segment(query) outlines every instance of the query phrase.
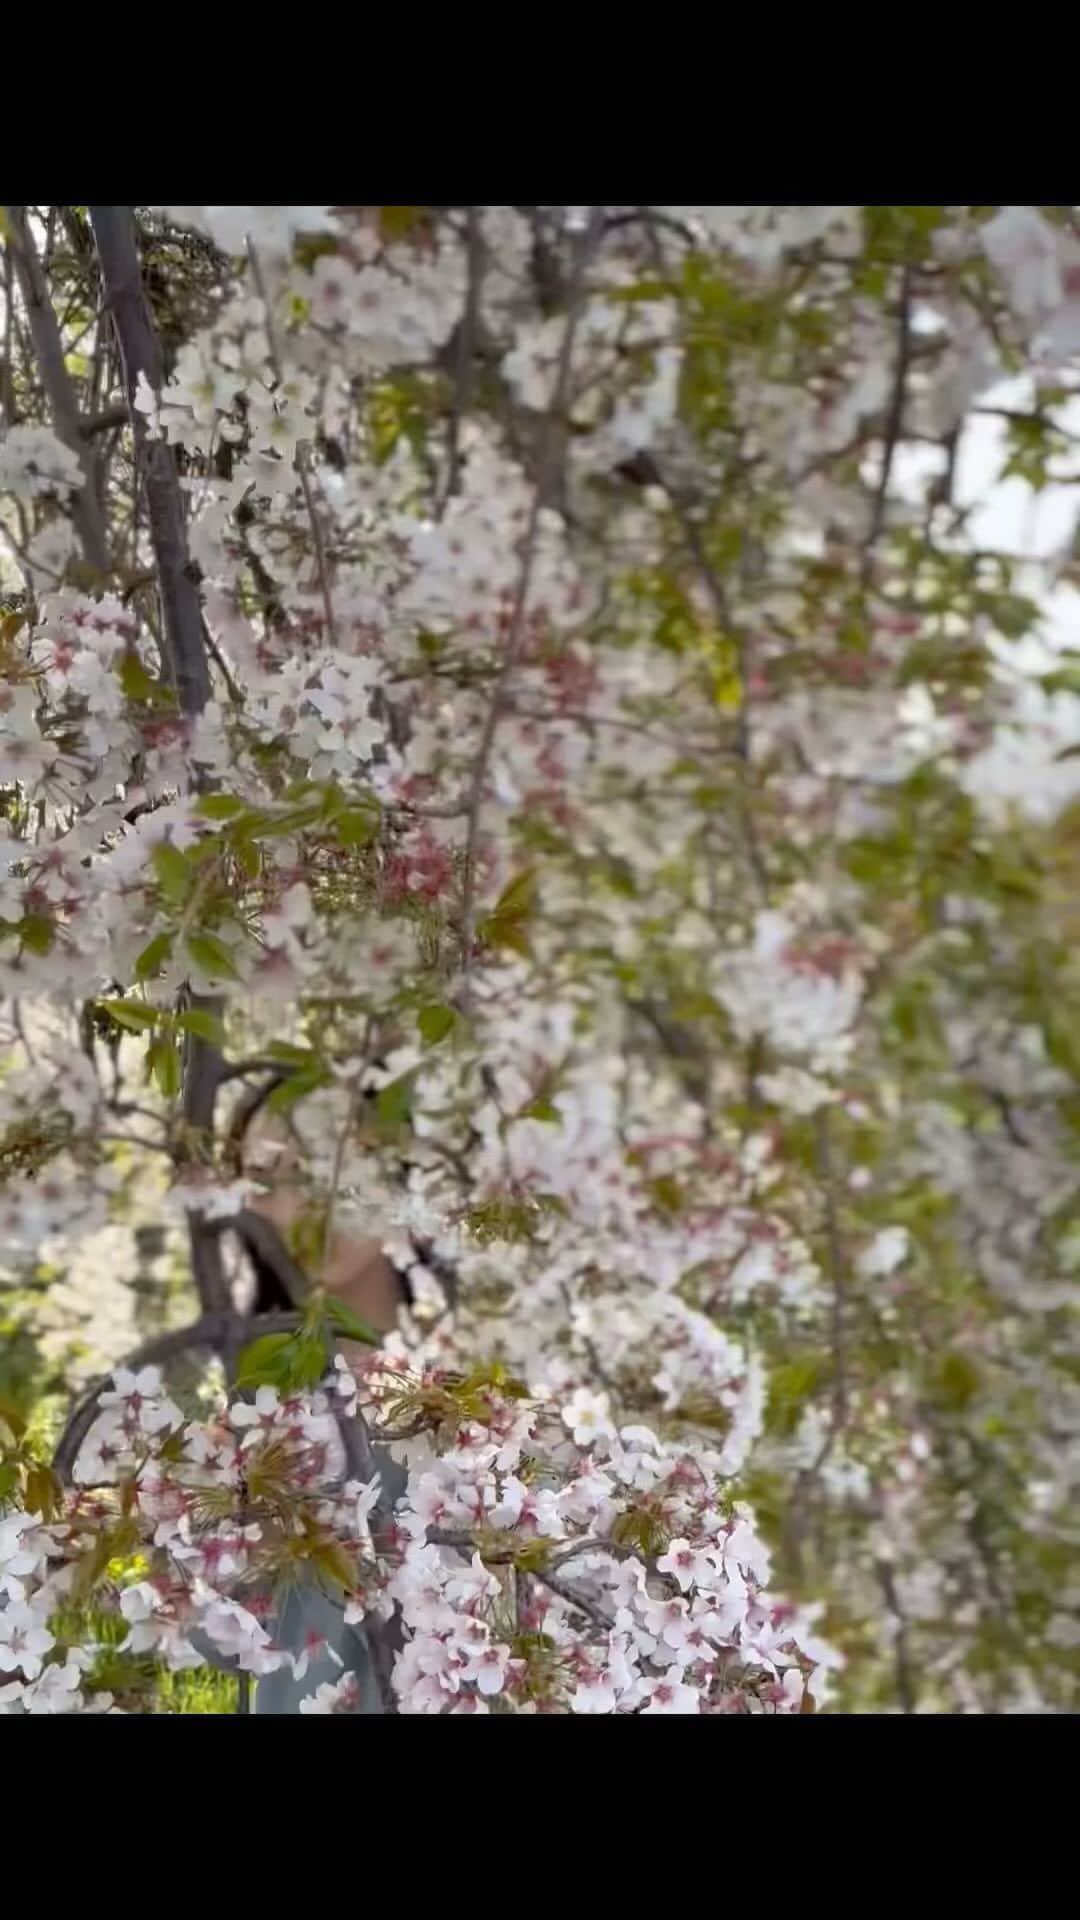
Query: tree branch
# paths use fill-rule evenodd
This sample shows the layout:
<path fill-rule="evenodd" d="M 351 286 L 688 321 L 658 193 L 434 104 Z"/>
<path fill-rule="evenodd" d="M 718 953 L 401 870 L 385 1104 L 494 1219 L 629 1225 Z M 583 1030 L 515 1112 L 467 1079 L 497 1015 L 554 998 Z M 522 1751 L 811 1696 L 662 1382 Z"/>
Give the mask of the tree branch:
<path fill-rule="evenodd" d="M 460 436 L 462 423 L 471 403 L 484 262 L 484 251 L 477 207 L 471 206 L 466 209 L 467 227 L 467 287 L 465 307 L 454 345 L 454 372 L 455 390 L 448 429 L 446 474 L 436 514 L 437 519 L 442 519 L 451 498 L 457 490 L 460 471 Z"/>
<path fill-rule="evenodd" d="M 601 1607 L 555 1575 L 543 1569 L 530 1570 L 532 1577 L 584 1615 L 605 1632 L 610 1631 L 614 1623 L 612 1617 L 604 1612 Z"/>
<path fill-rule="evenodd" d="M 547 505 L 555 481 L 566 424 L 564 416 L 569 395 L 573 348 L 584 300 L 586 271 L 601 234 L 601 208 L 592 208 L 588 226 L 579 241 L 568 299 L 568 308 L 555 379 L 544 424 L 544 435 L 529 518 L 523 537 L 521 566 L 504 649 L 478 749 L 469 794 L 462 905 L 463 999 L 467 1005 L 475 926 L 479 819 L 487 775 L 498 727 L 505 711 L 511 678 L 517 665 L 525 635 L 528 597 L 536 556 L 542 514 Z"/>
<path fill-rule="evenodd" d="M 917 1698 L 909 1654 L 906 1618 L 900 1606 L 892 1569 L 885 1560 L 878 1560 L 875 1570 L 887 1608 L 894 1619 L 894 1663 L 897 1692 L 903 1713 L 909 1715 L 915 1712 Z"/>
<path fill-rule="evenodd" d="M 117 403 L 90 415 L 82 417 L 79 423 L 79 431 L 83 440 L 88 440 L 98 435 L 127 425 L 129 420 L 127 405 Z"/>
<path fill-rule="evenodd" d="M 73 384 L 67 371 L 61 333 L 29 225 L 25 206 L 9 206 L 6 210 L 11 234 L 10 247 L 35 353 L 57 436 L 78 458 L 85 481 L 73 500 L 72 516 L 86 563 L 104 575 L 109 571 L 110 561 L 104 516 L 95 488 L 93 465 L 83 434 Z"/>
<path fill-rule="evenodd" d="M 327 643 L 336 647 L 337 638 L 328 560 L 322 527 L 315 504 L 308 468 L 306 451 L 298 446 L 294 464 L 304 500 L 312 535 L 317 574 L 323 604 Z M 276 337 L 271 302 L 255 247 L 249 240 L 248 252 L 253 280 L 264 308 L 266 333 L 271 363 L 278 386 L 284 381 L 284 367 Z"/>
<path fill-rule="evenodd" d="M 162 605 L 166 666 L 186 716 L 198 714 L 210 696 L 211 686 L 203 633 L 203 618 L 197 583 L 191 571 L 185 531 L 183 502 L 172 448 L 164 441 L 149 439 L 147 418 L 134 404 L 141 373 L 155 392 L 160 391 L 163 377 L 160 347 L 142 284 L 132 208 L 93 206 L 90 213 L 106 297 L 119 349 L 127 406 L 143 480 Z"/>
<path fill-rule="evenodd" d="M 288 1069 L 282 1066 L 271 1068 L 263 1082 L 247 1090 L 237 1103 L 230 1120 L 224 1147 L 225 1160 L 238 1174 L 242 1171 L 244 1142 L 250 1127 L 275 1090 L 288 1076 Z M 235 1069 L 223 1068 L 219 1078 L 219 1086 L 231 1078 L 237 1077 Z"/>
<path fill-rule="evenodd" d="M 53 1464 L 60 1479 L 70 1484 L 79 1451 L 98 1414 L 100 1395 L 121 1368 L 134 1372 L 146 1366 L 160 1365 L 187 1352 L 219 1352 L 224 1344 L 229 1325 L 229 1315 L 205 1314 L 184 1328 L 156 1336 L 135 1350 L 115 1368 L 91 1383 L 72 1408 L 55 1450 Z M 276 1312 L 258 1316 L 259 1331 L 269 1333 L 293 1331 L 300 1321 L 296 1312 Z"/>
<path fill-rule="evenodd" d="M 187 546 L 184 506 L 173 450 L 162 440 L 151 440 L 146 417 L 135 404 L 140 374 L 157 393 L 162 385 L 162 354 L 142 282 L 132 207 L 92 206 L 90 213 L 105 294 L 119 351 L 126 402 L 142 474 L 163 619 L 165 667 L 176 689 L 183 714 L 194 719 L 212 695 L 200 594 Z M 222 1064 L 219 1049 L 190 1033 L 186 1041 L 182 1106 L 189 1132 L 211 1135 Z M 193 1214 L 189 1227 L 193 1276 L 204 1311 L 229 1315 L 232 1304 L 218 1237 L 200 1217 Z M 221 1005 L 215 997 L 192 996 L 191 1007 L 219 1014 Z M 235 1329 L 225 1339 L 230 1351 L 235 1345 Z"/>
<path fill-rule="evenodd" d="M 231 1230 L 247 1249 L 270 1269 L 294 1307 L 299 1309 L 306 1300 L 311 1290 L 307 1275 L 293 1258 L 272 1223 L 246 1207 L 238 1213 L 206 1224 L 215 1235 Z"/>
<path fill-rule="evenodd" d="M 892 392 L 885 428 L 885 436 L 881 471 L 873 505 L 870 528 L 865 542 L 863 560 L 863 585 L 868 583 L 873 562 L 873 552 L 884 525 L 889 489 L 895 456 L 902 437 L 911 354 L 911 312 L 913 297 L 913 272 L 909 263 L 902 270 L 899 308 L 897 350 Z"/>

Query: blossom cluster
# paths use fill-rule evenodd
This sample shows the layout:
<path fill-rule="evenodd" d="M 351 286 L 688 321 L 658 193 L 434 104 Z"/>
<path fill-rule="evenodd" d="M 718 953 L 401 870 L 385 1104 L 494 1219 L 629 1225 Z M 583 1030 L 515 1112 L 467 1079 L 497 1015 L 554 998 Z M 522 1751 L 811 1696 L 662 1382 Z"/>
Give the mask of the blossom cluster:
<path fill-rule="evenodd" d="M 78 1483 L 50 1519 L 19 1512 L 0 1523 L 0 1661 L 12 1677 L 0 1691 L 6 1712 L 124 1711 L 97 1679 L 96 1656 L 112 1643 L 120 1654 L 151 1655 L 175 1672 L 210 1657 L 247 1674 L 266 1675 L 287 1664 L 300 1683 L 319 1648 L 288 1650 L 274 1643 L 274 1605 L 291 1578 L 320 1578 L 340 1591 L 346 1621 L 370 1633 L 399 1618 L 403 1639 L 391 1680 L 400 1712 L 787 1712 L 826 1700 L 835 1655 L 814 1630 L 812 1615 L 784 1604 L 769 1591 L 770 1559 L 744 1508 L 731 1500 L 717 1460 L 666 1445 L 646 1426 L 615 1427 L 600 1397 L 540 1403 L 478 1379 L 437 1372 L 407 1377 L 382 1362 L 362 1384 L 340 1365 L 325 1390 L 282 1398 L 273 1386 L 221 1407 L 210 1421 L 186 1422 L 153 1369 L 118 1370 L 78 1461 Z M 428 1438 L 392 1511 L 375 1476 L 367 1484 L 345 1476 L 334 1409 L 355 1404 L 359 1392 L 369 1405 L 410 1405 Z M 302 1712 L 350 1710 L 356 1682 L 347 1675 L 304 1699 Z M 94 1634 L 75 1639 L 62 1623 L 92 1601 L 100 1617 Z M 126 1628 L 119 1642 L 101 1636 L 110 1615 Z M 97 1547 L 103 1536 L 113 1550 L 106 1566 Z"/>
<path fill-rule="evenodd" d="M 344 1479 L 336 1418 L 355 1392 L 260 1390 L 191 1425 L 158 1380 L 118 1373 L 81 1465 L 96 1486 L 4 1518 L 12 1701 L 29 1712 L 102 1701 L 83 1577 L 95 1540 L 116 1546 L 93 1588 L 130 1628 L 129 1652 L 194 1664 L 211 1650 L 257 1676 L 305 1656 L 274 1644 L 271 1601 L 285 1560 L 319 1544 L 358 1631 L 403 1625 L 395 1687 L 406 1710 L 753 1711 L 820 1700 L 836 1641 L 844 1703 L 975 1707 L 1075 1700 L 1075 1595 L 1061 1572 L 1077 1481 L 1075 1275 L 1077 703 L 1076 655 L 1043 637 L 1042 599 L 1071 592 L 1068 545 L 1037 566 L 974 537 L 963 466 L 967 424 L 1002 421 L 1004 477 L 1038 493 L 1069 474 L 1080 245 L 1060 208 L 156 208 L 137 210 L 147 263 L 168 279 L 182 323 L 159 384 L 104 392 L 119 363 L 100 324 L 67 357 L 86 427 L 80 457 L 43 417 L 42 386 L 16 328 L 18 420 L 0 442 L 5 609 L 0 618 L 0 1205 L 5 1285 L 78 1389 L 144 1334 L 131 1243 L 151 1219 L 200 1314 L 240 1306 L 236 1221 L 288 1189 L 292 1262 L 315 1280 L 330 1232 L 377 1244 L 408 1278 L 409 1301 L 382 1350 L 426 1452 L 391 1516 L 373 1479 Z M 147 456 L 175 480 L 210 695 L 183 703 L 159 553 L 137 488 Z M 88 487 L 108 519 L 110 568 L 87 567 L 78 508 Z M 770 1553 L 780 1589 L 828 1599 L 828 1635 L 770 1595 Z M 58 317 L 88 294 L 67 255 L 52 264 Z M 252 1516 L 250 1467 L 269 1457 L 272 1515 Z M 355 1707 L 347 1673 L 304 1711 Z M 98 406 L 123 399 L 129 424 L 99 436 Z M 30 1458 L 20 1441 L 0 1463 L 14 1489 Z"/>

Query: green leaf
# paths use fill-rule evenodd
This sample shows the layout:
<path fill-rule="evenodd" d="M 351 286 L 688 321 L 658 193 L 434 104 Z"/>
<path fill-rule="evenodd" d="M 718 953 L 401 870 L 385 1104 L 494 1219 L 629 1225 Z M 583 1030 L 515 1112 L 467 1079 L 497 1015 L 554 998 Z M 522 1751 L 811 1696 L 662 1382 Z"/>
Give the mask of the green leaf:
<path fill-rule="evenodd" d="M 661 1213 L 673 1215 L 678 1214 L 684 1206 L 684 1196 L 682 1188 L 676 1178 L 670 1174 L 662 1174 L 648 1182 L 647 1187 Z"/>
<path fill-rule="evenodd" d="M 292 1075 L 272 1090 L 267 1099 L 267 1108 L 272 1111 L 286 1111 L 309 1094 L 327 1083 L 326 1073 L 321 1066 L 316 1065 Z"/>
<path fill-rule="evenodd" d="M 411 1105 L 413 1073 L 409 1072 L 380 1089 L 376 1098 L 376 1113 L 379 1124 L 389 1129 L 397 1128 L 408 1123 L 411 1113 Z"/>
<path fill-rule="evenodd" d="M 380 1345 L 381 1334 L 353 1312 L 342 1300 L 328 1296 L 325 1308 L 327 1319 L 342 1333 L 351 1340 L 374 1346 Z"/>
<path fill-rule="evenodd" d="M 552 1553 L 552 1544 L 549 1539 L 541 1537 L 529 1541 L 514 1554 L 513 1565 L 520 1573 L 539 1573 L 546 1565 Z M 542 1640 L 547 1636 L 538 1636 Z"/>
<path fill-rule="evenodd" d="M 326 1340 L 321 1334 L 302 1333 L 295 1343 L 295 1353 L 290 1357 L 287 1383 L 289 1387 L 307 1388 L 315 1386 L 323 1377 L 330 1363 L 330 1357 Z"/>
<path fill-rule="evenodd" d="M 1044 1017 L 1041 1024 L 1042 1035 L 1047 1054 L 1052 1062 L 1075 1080 L 1080 1081 L 1080 1027 L 1067 1011 L 1052 1009 Z"/>
<path fill-rule="evenodd" d="M 225 1031 L 223 1023 L 219 1017 L 204 1009 L 190 1009 L 177 1016 L 176 1024 L 183 1032 L 191 1034 L 219 1048 L 223 1048 L 225 1044 Z"/>
<path fill-rule="evenodd" d="M 26 1418 L 20 1407 L 6 1395 L 0 1395 L 0 1421 L 6 1424 L 15 1443 L 20 1442 L 26 1431 Z"/>
<path fill-rule="evenodd" d="M 17 930 L 21 943 L 26 950 L 35 955 L 44 956 L 50 952 L 55 941 L 56 931 L 54 922 L 47 915 L 31 913 L 24 916 L 18 924 Z"/>
<path fill-rule="evenodd" d="M 422 206 L 390 205 L 381 205 L 378 210 L 379 224 L 383 234 L 389 240 L 401 240 L 423 227 L 429 216 L 428 209 Z"/>
<path fill-rule="evenodd" d="M 437 1045 L 454 1029 L 457 1017 L 453 1008 L 443 1004 L 433 1004 L 419 1010 L 417 1024 L 424 1043 L 429 1046 Z"/>
<path fill-rule="evenodd" d="M 1036 602 L 1019 595 L 1006 594 L 987 597 L 986 609 L 993 624 L 1004 637 L 1010 639 L 1021 639 L 1039 619 L 1039 608 Z"/>
<path fill-rule="evenodd" d="M 282 797 L 290 803 L 305 802 L 318 793 L 323 793 L 323 804 L 332 808 L 336 796 L 337 804 L 344 804 L 340 791 L 332 784 L 324 789 L 316 782 L 302 776 L 287 783 Z"/>
<path fill-rule="evenodd" d="M 346 808 L 334 818 L 335 835 L 344 846 L 361 847 L 370 844 L 377 834 L 380 818 L 379 814 L 375 809 L 357 808 Z"/>
<path fill-rule="evenodd" d="M 273 1042 L 265 1050 L 269 1057 L 288 1065 L 307 1066 L 315 1061 L 316 1057 L 311 1048 L 303 1047 L 284 1042 Z"/>
<path fill-rule="evenodd" d="M 188 936 L 185 943 L 189 955 L 201 972 L 210 977 L 233 979 L 238 978 L 235 962 L 229 950 L 216 935 L 206 931 Z"/>
<path fill-rule="evenodd" d="M 507 948 L 528 958 L 530 950 L 527 934 L 527 923 L 536 901 L 536 873 L 530 867 L 514 878 L 503 891 L 490 914 L 480 921 L 477 930 L 480 939 L 493 948 Z"/>
<path fill-rule="evenodd" d="M 247 878 L 257 880 L 260 870 L 260 855 L 257 847 L 250 841 L 238 836 L 233 844 L 234 856 Z"/>
<path fill-rule="evenodd" d="M 169 1100 L 174 1099 L 180 1091 L 181 1081 L 181 1060 L 179 1050 L 172 1040 L 158 1039 L 151 1043 L 147 1055 L 147 1062 L 156 1084 L 163 1097 Z"/>
<path fill-rule="evenodd" d="M 136 959 L 134 967 L 135 979 L 139 981 L 145 980 L 157 974 L 168 959 L 172 951 L 174 935 L 163 932 L 153 937 Z"/>
<path fill-rule="evenodd" d="M 944 1397 L 957 1408 L 966 1407 L 980 1387 L 980 1371 L 968 1356 L 958 1351 L 953 1351 L 945 1354 L 938 1371 L 938 1385 Z"/>
<path fill-rule="evenodd" d="M 122 657 L 118 674 L 121 687 L 126 698 L 136 702 L 156 701 L 166 690 L 150 673 L 134 651 L 127 651 Z"/>
<path fill-rule="evenodd" d="M 517 1117 L 521 1119 L 530 1119 L 551 1124 L 560 1124 L 562 1116 L 551 1100 L 544 1096 L 538 1096 L 522 1109 Z"/>
<path fill-rule="evenodd" d="M 495 914 L 480 921 L 477 930 L 479 938 L 492 948 L 507 948 L 529 959 L 531 951 L 524 917 L 505 917 Z"/>
<path fill-rule="evenodd" d="M 27 1471 L 24 1489 L 25 1510 L 29 1513 L 41 1514 L 47 1522 L 54 1517 L 60 1507 L 62 1496 L 61 1484 L 53 1468 L 35 1461 Z"/>
<path fill-rule="evenodd" d="M 153 1028 L 159 1021 L 161 1011 L 137 1001 L 127 1001 L 119 999 L 102 999 L 95 1004 L 107 1013 L 118 1024 L 133 1032 L 142 1032 Z"/>
<path fill-rule="evenodd" d="M 536 893 L 536 876 L 535 869 L 530 868 L 525 870 L 507 885 L 499 897 L 491 917 L 502 919 L 515 919 L 525 917 L 535 905 Z"/>
<path fill-rule="evenodd" d="M 323 810 L 321 802 L 291 809 L 279 815 L 252 815 L 251 822 L 246 829 L 247 836 L 253 840 L 283 836 L 297 832 L 321 819 Z"/>
<path fill-rule="evenodd" d="M 237 1373 L 237 1385 L 245 1389 L 265 1384 L 281 1386 L 288 1367 L 289 1350 L 295 1345 L 295 1335 L 287 1333 L 277 1333 L 260 1337 L 242 1350 L 238 1358 Z"/>
<path fill-rule="evenodd" d="M 171 904 L 179 905 L 187 898 L 193 872 L 183 854 L 171 842 L 163 841 L 155 846 L 152 853 L 152 862 L 160 889 Z"/>
<path fill-rule="evenodd" d="M 1062 691 L 1080 694 L 1080 663 L 1072 660 L 1054 671 L 1039 677 L 1039 683 L 1046 692 L 1051 693 Z"/>
<path fill-rule="evenodd" d="M 815 1391 L 824 1373 L 826 1362 L 823 1354 L 807 1352 L 774 1369 L 770 1379 L 768 1410 L 770 1426 L 788 1436 L 794 1430 L 806 1402 Z"/>
<path fill-rule="evenodd" d="M 737 712 L 743 703 L 743 682 L 737 673 L 716 673 L 713 677 L 713 695 L 716 705 L 722 710 L 728 712 Z"/>
<path fill-rule="evenodd" d="M 238 1360 L 237 1383 L 243 1390 L 265 1385 L 276 1386 L 282 1393 L 312 1387 L 323 1377 L 329 1364 L 329 1350 L 325 1339 L 321 1334 L 300 1329 L 295 1332 L 262 1336 L 242 1351 Z"/>
<path fill-rule="evenodd" d="M 246 811 L 246 803 L 237 796 L 229 793 L 204 794 L 197 803 L 196 812 L 202 817 L 216 821 L 226 820 Z"/>

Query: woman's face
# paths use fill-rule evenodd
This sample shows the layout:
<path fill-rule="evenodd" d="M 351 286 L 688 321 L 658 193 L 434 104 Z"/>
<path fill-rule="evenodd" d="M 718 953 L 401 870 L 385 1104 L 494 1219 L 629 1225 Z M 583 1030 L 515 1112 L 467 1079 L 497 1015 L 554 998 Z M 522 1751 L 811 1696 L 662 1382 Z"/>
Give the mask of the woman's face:
<path fill-rule="evenodd" d="M 401 1284 L 394 1267 L 383 1254 L 380 1239 L 336 1230 L 332 1235 L 321 1275 L 309 1274 L 309 1280 L 320 1282 L 358 1315 L 382 1333 L 393 1330 L 403 1298 Z M 296 1146 L 279 1120 L 259 1118 L 252 1126 L 246 1143 L 244 1171 L 266 1183 L 267 1192 L 250 1201 L 251 1210 L 270 1222 L 285 1241 L 300 1218 L 306 1203 L 306 1193 L 299 1179 L 299 1158 Z"/>

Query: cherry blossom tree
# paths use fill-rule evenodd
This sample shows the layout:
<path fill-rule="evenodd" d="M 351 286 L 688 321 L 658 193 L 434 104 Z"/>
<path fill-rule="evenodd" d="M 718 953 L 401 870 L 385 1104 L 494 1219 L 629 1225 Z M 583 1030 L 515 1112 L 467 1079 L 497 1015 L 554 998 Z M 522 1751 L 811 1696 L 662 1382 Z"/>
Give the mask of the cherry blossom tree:
<path fill-rule="evenodd" d="M 986 492 L 1003 479 L 1033 499 L 1076 482 L 1080 234 L 1070 207 L 143 207 L 4 209 L 0 823 L 0 1211 L 12 1362 L 0 1382 L 0 1709 L 16 1713 L 153 1710 L 160 1675 L 216 1665 L 248 1683 L 287 1671 L 307 1712 L 1070 1711 L 1078 1702 L 1080 976 L 1073 931 L 1080 862 L 1080 688 L 1072 541 L 1008 552 L 979 532 Z M 378 1245 L 402 1279 L 399 1323 L 383 1338 L 328 1283 L 332 1247 L 348 1235 Z M 366 1650 L 360 1678 L 319 1627 L 288 1638 L 281 1609 L 315 1593 Z M 1004 463 L 971 486 L 965 447 L 983 421 L 1001 424 Z"/>

